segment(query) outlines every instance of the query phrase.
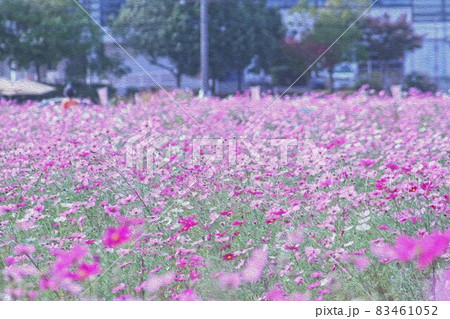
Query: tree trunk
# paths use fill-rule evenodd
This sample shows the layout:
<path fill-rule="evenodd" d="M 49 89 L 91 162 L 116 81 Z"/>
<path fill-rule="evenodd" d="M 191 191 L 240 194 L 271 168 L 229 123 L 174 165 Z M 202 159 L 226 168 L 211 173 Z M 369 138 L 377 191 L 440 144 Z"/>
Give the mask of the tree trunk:
<path fill-rule="evenodd" d="M 385 92 L 388 88 L 387 87 L 387 62 L 383 60 L 381 63 L 382 63 L 382 88 Z"/>
<path fill-rule="evenodd" d="M 36 63 L 35 65 L 35 69 L 37 78 L 37 81 L 40 82 L 41 80 L 41 69 L 40 65 Z"/>
<path fill-rule="evenodd" d="M 237 73 L 237 88 L 240 93 L 242 90 L 243 75 L 243 71 L 242 70 L 238 70 Z"/>
<path fill-rule="evenodd" d="M 217 94 L 216 93 L 216 78 L 213 78 L 212 81 L 212 86 L 211 90 L 213 95 Z"/>
<path fill-rule="evenodd" d="M 181 84 L 182 74 L 180 73 L 178 73 L 174 76 L 176 76 L 176 86 L 178 89 L 181 88 Z"/>
<path fill-rule="evenodd" d="M 334 91 L 334 81 L 333 70 L 334 68 L 332 67 L 328 69 L 329 76 L 330 92 L 333 93 Z"/>

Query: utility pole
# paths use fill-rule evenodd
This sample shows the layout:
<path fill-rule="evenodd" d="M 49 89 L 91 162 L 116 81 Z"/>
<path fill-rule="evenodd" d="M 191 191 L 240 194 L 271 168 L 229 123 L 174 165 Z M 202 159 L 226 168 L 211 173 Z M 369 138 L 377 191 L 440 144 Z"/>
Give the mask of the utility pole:
<path fill-rule="evenodd" d="M 201 94 L 204 96 L 210 96 L 209 81 L 209 58 L 208 41 L 209 43 L 208 36 L 208 0 L 200 0 L 201 4 L 200 20 L 201 28 L 200 26 L 201 40 L 201 79 L 202 83 L 201 90 Z"/>

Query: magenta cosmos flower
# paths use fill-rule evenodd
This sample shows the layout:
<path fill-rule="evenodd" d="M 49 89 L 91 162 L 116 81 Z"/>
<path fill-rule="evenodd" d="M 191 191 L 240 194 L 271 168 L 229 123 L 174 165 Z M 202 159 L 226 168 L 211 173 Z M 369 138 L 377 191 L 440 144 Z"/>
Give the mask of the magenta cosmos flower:
<path fill-rule="evenodd" d="M 236 257 L 236 255 L 232 253 L 229 253 L 222 256 L 223 261 L 224 260 L 227 261 L 234 260 Z"/>
<path fill-rule="evenodd" d="M 92 276 L 94 276 L 100 273 L 100 268 L 99 263 L 95 262 L 90 264 L 86 263 L 82 263 L 77 267 L 79 268 L 70 275 L 71 278 L 77 281 L 82 281 Z"/>
<path fill-rule="evenodd" d="M 131 231 L 128 226 L 121 226 L 117 228 L 117 229 L 112 227 L 108 228 L 105 233 L 103 240 L 103 244 L 107 247 L 115 247 L 123 244 L 131 240 Z"/>
<path fill-rule="evenodd" d="M 419 238 L 415 238 L 405 235 L 399 235 L 397 238 L 396 243 L 393 249 L 398 260 L 405 262 L 410 261 L 417 258 L 418 268 L 423 269 L 431 265 L 434 260 L 442 255 L 447 249 L 450 242 L 450 232 L 442 233 L 436 231 L 432 234 Z"/>

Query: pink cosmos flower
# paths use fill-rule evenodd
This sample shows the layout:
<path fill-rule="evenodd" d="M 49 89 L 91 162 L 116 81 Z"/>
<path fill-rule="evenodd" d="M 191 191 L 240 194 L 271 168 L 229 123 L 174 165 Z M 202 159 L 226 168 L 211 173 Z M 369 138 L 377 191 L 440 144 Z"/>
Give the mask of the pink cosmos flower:
<path fill-rule="evenodd" d="M 297 293 L 293 294 L 291 298 L 290 299 L 290 300 L 295 301 L 307 301 L 308 299 L 304 294 L 300 293 Z M 318 293 L 320 291 L 319 289 Z"/>
<path fill-rule="evenodd" d="M 30 244 L 17 244 L 14 248 L 14 253 L 17 255 L 29 255 L 35 252 L 35 248 L 34 245 Z"/>
<path fill-rule="evenodd" d="M 91 264 L 85 263 L 81 263 L 75 271 L 70 274 L 71 278 L 77 281 L 83 281 L 92 276 L 94 276 L 100 273 L 100 268 L 99 263 L 95 262 Z"/>
<path fill-rule="evenodd" d="M 107 247 L 115 247 L 123 244 L 131 240 L 131 231 L 129 227 L 124 225 L 117 228 L 117 229 L 112 227 L 108 228 L 107 229 L 104 235 L 103 240 L 103 244 Z"/>
<path fill-rule="evenodd" d="M 370 259 L 365 256 L 355 256 L 357 257 L 353 257 L 352 261 L 358 269 L 362 271 L 363 270 L 367 268 L 370 264 Z"/>
<path fill-rule="evenodd" d="M 117 215 L 119 213 L 120 209 L 120 207 L 116 205 L 112 206 L 106 206 L 105 209 L 105 213 L 111 215 Z"/>
<path fill-rule="evenodd" d="M 87 246 L 81 245 L 75 245 L 69 250 L 71 251 L 67 251 L 56 249 L 51 250 L 51 253 L 57 257 L 55 264 L 59 269 L 69 266 L 82 259 L 87 255 L 89 250 Z"/>
<path fill-rule="evenodd" d="M 389 162 L 391 163 L 386 164 L 386 168 L 388 168 L 392 170 L 398 170 L 399 168 L 399 166 L 397 164 L 393 163 Z"/>
<path fill-rule="evenodd" d="M 340 146 L 346 143 L 346 142 L 345 138 L 339 138 L 333 141 L 329 144 L 324 147 L 327 149 L 328 149 Z"/>
<path fill-rule="evenodd" d="M 263 249 L 264 248 L 259 248 L 253 252 L 251 256 L 248 261 L 246 266 L 242 272 L 242 276 L 243 280 L 248 282 L 253 283 L 257 282 L 261 276 L 266 263 L 268 258 L 268 252 Z"/>
<path fill-rule="evenodd" d="M 294 279 L 294 280 L 298 286 L 299 286 L 305 283 L 305 279 L 301 276 L 299 276 Z"/>
<path fill-rule="evenodd" d="M 33 265 L 29 264 L 13 264 L 3 269 L 3 274 L 4 278 L 9 278 L 15 281 L 16 282 L 20 282 L 24 278 L 28 276 L 34 276 L 38 274 L 38 271 Z"/>
<path fill-rule="evenodd" d="M 128 295 L 124 294 L 126 295 L 121 295 L 115 298 L 114 300 L 117 301 L 133 301 L 136 299 L 133 296 L 129 295 Z"/>
<path fill-rule="evenodd" d="M 227 216 L 231 215 L 233 212 L 233 210 L 229 209 L 231 210 L 224 211 L 220 213 L 220 215 Z"/>
<path fill-rule="evenodd" d="M 10 205 L 0 205 L 0 213 L 5 213 L 15 211 L 17 210 L 17 205 L 13 204 L 8 204 Z"/>
<path fill-rule="evenodd" d="M 323 295 L 331 293 L 330 292 L 330 291 L 329 289 L 325 289 L 323 290 L 317 290 L 317 292 L 319 295 Z"/>
<path fill-rule="evenodd" d="M 187 218 L 184 218 L 181 216 L 178 221 L 178 223 L 182 225 L 182 227 L 179 231 L 180 233 L 189 231 L 191 228 L 199 224 L 200 223 L 194 220 L 195 216 L 191 216 Z"/>
<path fill-rule="evenodd" d="M 88 254 L 88 247 L 81 245 L 75 245 L 68 251 L 56 249 L 52 249 L 51 253 L 56 256 L 56 260 L 46 275 L 41 278 L 39 285 L 42 290 L 50 289 L 55 291 L 59 289 L 62 289 L 76 295 L 82 292 L 82 286 L 75 282 L 77 281 L 81 281 L 100 272 L 99 265 L 97 261 L 92 264 L 84 263 L 80 261 Z"/>
<path fill-rule="evenodd" d="M 236 289 L 240 286 L 241 282 L 241 277 L 239 273 L 222 273 L 219 278 L 219 285 L 223 288 L 227 288 Z"/>
<path fill-rule="evenodd" d="M 202 278 L 201 273 L 196 269 L 195 269 L 191 272 L 190 272 L 189 276 L 192 281 L 194 281 L 198 280 Z"/>
<path fill-rule="evenodd" d="M 450 242 L 450 233 L 448 229 L 444 234 L 437 231 L 429 235 L 425 235 L 419 238 L 414 238 L 407 235 L 400 235 L 397 237 L 395 245 L 392 247 L 386 244 L 374 245 L 370 248 L 374 254 L 383 259 L 396 259 L 402 262 L 407 262 L 417 258 L 418 269 L 423 269 L 431 265 L 434 260 L 442 255 L 447 249 Z"/>
<path fill-rule="evenodd" d="M 222 258 L 223 260 L 228 261 L 232 260 L 236 258 L 236 255 L 232 253 L 231 253 L 224 255 Z"/>
<path fill-rule="evenodd" d="M 268 291 L 265 296 L 264 299 L 264 300 L 269 301 L 287 301 L 288 299 L 284 291 L 280 288 L 275 288 L 273 289 Z"/>
<path fill-rule="evenodd" d="M 163 287 L 171 284 L 176 278 L 176 276 L 174 272 L 170 272 L 162 275 L 156 275 L 152 276 L 146 281 L 136 288 L 136 291 L 141 291 L 139 290 L 143 289 L 148 292 L 156 292 Z"/>
<path fill-rule="evenodd" d="M 416 250 L 418 246 L 416 245 L 418 244 L 417 240 L 406 235 L 399 235 L 396 240 L 396 243 L 394 247 L 394 251 L 396 256 L 400 261 L 405 262 L 412 260 L 415 256 L 417 252 Z"/>
<path fill-rule="evenodd" d="M 321 280 L 317 281 L 315 283 L 308 285 L 307 289 L 310 290 L 312 290 L 320 286 L 322 282 Z"/>
<path fill-rule="evenodd" d="M 365 158 L 360 160 L 360 164 L 365 167 L 370 167 L 374 165 L 377 162 L 369 158 Z"/>
<path fill-rule="evenodd" d="M 9 266 L 15 264 L 16 262 L 16 261 L 15 257 L 11 256 L 6 256 L 4 260 L 6 264 L 7 265 Z"/>
<path fill-rule="evenodd" d="M 266 224 L 270 224 L 273 223 L 279 219 L 279 217 L 277 216 L 272 217 L 268 218 L 265 222 Z"/>
<path fill-rule="evenodd" d="M 119 292 L 124 289 L 126 288 L 126 284 L 125 283 L 121 283 L 117 286 L 115 287 L 111 290 L 111 294 L 112 292 L 113 294 Z"/>
<path fill-rule="evenodd" d="M 303 240 L 303 233 L 300 231 L 295 231 L 291 233 L 287 236 L 286 244 L 290 246 L 297 245 L 295 244 L 300 244 Z"/>
<path fill-rule="evenodd" d="M 442 255 L 447 249 L 450 242 L 450 238 L 444 234 L 437 232 L 427 236 L 423 237 L 419 242 L 417 250 L 418 250 L 418 265 L 421 270 L 431 265 L 434 260 Z"/>
<path fill-rule="evenodd" d="M 187 301 L 200 301 L 200 298 L 198 297 L 193 289 L 187 289 L 178 294 L 174 294 L 172 297 L 172 300 Z"/>

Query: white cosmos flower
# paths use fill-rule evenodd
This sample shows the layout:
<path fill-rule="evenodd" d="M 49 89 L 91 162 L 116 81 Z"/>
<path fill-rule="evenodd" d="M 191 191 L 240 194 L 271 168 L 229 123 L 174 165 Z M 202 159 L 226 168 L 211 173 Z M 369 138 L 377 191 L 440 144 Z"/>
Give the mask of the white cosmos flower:
<path fill-rule="evenodd" d="M 356 226 L 356 230 L 361 231 L 368 231 L 370 229 L 370 225 L 366 224 L 363 224 Z"/>

